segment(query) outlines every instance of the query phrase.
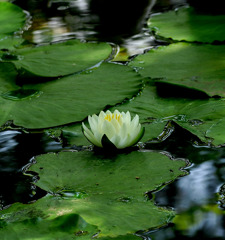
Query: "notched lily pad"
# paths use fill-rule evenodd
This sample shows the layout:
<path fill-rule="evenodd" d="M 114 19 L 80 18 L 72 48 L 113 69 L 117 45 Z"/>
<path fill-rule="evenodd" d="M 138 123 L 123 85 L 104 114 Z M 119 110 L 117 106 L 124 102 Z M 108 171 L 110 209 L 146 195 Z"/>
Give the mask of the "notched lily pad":
<path fill-rule="evenodd" d="M 163 13 L 162 14 L 154 15 L 149 19 L 148 23 L 149 27 L 155 31 L 159 35 L 166 38 L 170 38 L 181 41 L 181 40 L 192 41 L 204 42 L 225 41 L 225 15 L 218 15 L 202 14 L 196 13 L 193 8 L 189 7 L 190 8 L 181 8 L 177 10 Z"/>
<path fill-rule="evenodd" d="M 86 223 L 82 226 L 91 226 L 95 228 L 91 230 L 92 235 L 96 234 L 101 240 L 101 237 L 115 238 L 121 235 L 131 234 L 137 232 L 135 231 L 161 226 L 171 221 L 174 216 L 174 212 L 169 210 L 156 207 L 152 201 L 147 200 L 146 192 L 158 188 L 184 174 L 180 169 L 186 166 L 186 162 L 181 160 L 171 160 L 166 156 L 158 153 L 150 152 L 132 152 L 128 154 L 122 154 L 112 157 L 108 157 L 101 155 L 97 155 L 92 152 L 82 151 L 84 152 L 62 152 L 58 154 L 47 154 L 36 157 L 37 162 L 28 170 L 39 174 L 40 179 L 36 184 L 43 189 L 54 194 L 54 196 L 49 195 L 32 204 L 25 205 L 19 204 L 15 204 L 9 209 L 0 212 L 0 216 L 7 225 L 0 229 L 2 235 L 8 233 L 10 229 L 14 229 L 13 233 L 19 236 L 28 236 L 32 233 L 33 238 L 45 235 L 45 239 L 49 239 L 57 233 L 57 237 L 63 236 L 72 237 L 74 232 L 85 231 L 89 231 L 85 228 L 77 229 L 77 219 L 81 219 Z M 61 196 L 67 189 L 81 193 L 85 193 L 85 197 L 78 198 L 73 196 Z M 33 216 L 30 211 L 38 212 L 41 209 L 46 215 L 46 217 L 40 217 L 39 221 L 33 221 Z M 6 214 L 12 214 L 9 219 Z M 56 233 L 50 229 L 55 229 Z M 90 234 L 87 239 L 91 239 Z"/>
<path fill-rule="evenodd" d="M 31 129 L 40 128 L 48 128 L 65 124 L 81 121 L 91 114 L 98 113 L 108 105 L 114 105 L 132 97 L 138 93 L 142 86 L 142 79 L 137 73 L 127 66 L 122 66 L 115 64 L 103 63 L 99 68 L 80 74 L 70 76 L 40 84 L 27 84 L 22 86 L 23 91 L 30 91 L 31 89 L 39 93 L 33 97 L 23 98 L 23 101 L 12 101 L 7 98 L 0 97 L 0 105 L 2 106 L 0 110 L 0 126 L 9 120 L 13 120 L 15 125 Z M 0 87 L 0 95 L 7 92 L 14 93 L 10 96 L 18 96 L 18 92 L 22 91 L 15 83 L 17 73 L 11 64 L 7 63 L 0 63 Z"/>
<path fill-rule="evenodd" d="M 150 77 L 156 80 L 156 82 L 163 84 L 172 84 L 175 86 L 184 87 L 200 91 L 199 95 L 202 96 L 203 92 L 212 97 L 217 96 L 225 97 L 225 57 L 224 59 L 225 46 L 223 45 L 218 46 L 214 45 L 201 45 L 182 43 L 178 43 L 167 46 L 160 47 L 157 49 L 151 50 L 146 54 L 138 56 L 134 61 L 130 63 L 130 66 L 138 67 L 139 73 L 145 77 Z"/>
<path fill-rule="evenodd" d="M 138 114 L 140 117 L 140 122 L 146 128 L 146 132 L 143 141 L 150 140 L 153 138 L 160 138 L 160 134 L 168 121 L 172 121 L 176 123 L 198 137 L 201 141 L 215 145 L 220 145 L 225 143 L 224 123 L 225 115 L 225 101 L 222 99 L 202 99 L 196 100 L 181 98 L 163 98 L 158 96 L 156 87 L 152 86 L 146 86 L 142 93 L 138 96 L 130 101 L 121 105 L 116 108 L 120 111 L 128 110 L 133 114 Z M 110 110 L 114 111 L 114 108 Z"/>

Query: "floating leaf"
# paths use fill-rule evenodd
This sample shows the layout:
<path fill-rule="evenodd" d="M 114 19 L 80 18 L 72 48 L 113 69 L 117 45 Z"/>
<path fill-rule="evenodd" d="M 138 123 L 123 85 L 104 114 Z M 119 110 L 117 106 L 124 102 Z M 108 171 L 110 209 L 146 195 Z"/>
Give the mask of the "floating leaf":
<path fill-rule="evenodd" d="M 224 118 L 220 120 L 214 124 L 210 126 L 210 127 L 206 132 L 206 136 L 210 138 L 214 139 L 214 144 L 216 145 L 225 144 L 225 118 Z"/>
<path fill-rule="evenodd" d="M 47 128 L 74 122 L 81 121 L 89 115 L 100 112 L 103 109 L 108 105 L 113 105 L 121 102 L 125 99 L 137 94 L 140 90 L 142 81 L 139 75 L 137 74 L 131 69 L 129 67 L 106 63 L 101 65 L 99 68 L 79 74 L 40 84 L 23 85 L 22 89 L 26 92 L 31 92 L 30 96 L 23 97 L 20 101 L 13 101 L 13 92 L 17 98 L 18 88 L 15 84 L 12 86 L 9 82 L 15 82 L 16 75 L 14 68 L 12 73 L 7 73 L 5 66 L 12 69 L 12 66 L 5 63 L 0 63 L 0 69 L 4 69 L 0 73 L 0 93 L 2 97 L 0 97 L 0 105 L 2 106 L 0 110 L 0 126 L 9 120 L 13 120 L 14 124 L 18 126 L 22 126 L 28 128 Z M 3 97 L 10 93 L 11 99 Z"/>
<path fill-rule="evenodd" d="M 213 42 L 216 40 L 221 41 L 225 41 L 225 15 L 212 15 L 200 14 L 196 13 L 193 8 L 180 8 L 179 10 L 171 11 L 160 14 L 155 15 L 150 18 L 148 22 L 150 28 L 155 29 L 157 34 L 163 37 L 181 41 L 182 40 L 190 41 L 209 42 Z"/>
<path fill-rule="evenodd" d="M 12 34 L 22 28 L 26 20 L 26 15 L 21 8 L 15 5 L 8 2 L 0 2 L 0 39 L 2 38 L 1 36 Z"/>
<path fill-rule="evenodd" d="M 106 237 L 115 237 L 121 235 L 125 235 L 140 230 L 161 226 L 168 223 L 174 215 L 174 212 L 156 207 L 152 201 L 147 200 L 145 194 L 147 191 L 154 190 L 184 174 L 180 169 L 186 165 L 185 161 L 179 160 L 172 160 L 162 154 L 150 152 L 135 152 L 108 157 L 94 154 L 93 152 L 62 152 L 58 154 L 47 154 L 36 157 L 37 163 L 30 168 L 29 171 L 36 171 L 39 175 L 40 179 L 36 184 L 44 190 L 54 193 L 54 197 L 48 196 L 32 204 L 27 205 L 17 204 L 6 210 L 0 213 L 3 228 L 1 231 L 3 232 L 13 228 L 15 234 L 27 236 L 27 227 L 34 237 L 40 237 L 44 232 L 48 234 L 45 239 L 51 239 L 47 236 L 52 236 L 52 230 L 55 226 L 59 226 L 57 229 L 59 235 L 64 230 L 70 237 L 75 231 L 78 217 L 90 225 L 95 227 L 100 231 L 99 236 Z M 68 225 L 64 222 L 67 221 Z"/>
<path fill-rule="evenodd" d="M 7 37 L 5 37 L 1 39 L 0 40 L 0 49 L 4 49 L 13 50 L 17 47 L 19 47 L 23 42 L 25 40 L 19 37 L 5 36 Z"/>
<path fill-rule="evenodd" d="M 220 46 L 210 45 L 198 45 L 183 43 L 178 43 L 176 44 L 172 44 L 168 46 L 159 47 L 158 49 L 150 50 L 147 54 L 138 56 L 130 65 L 137 67 L 141 75 L 145 77 L 150 77 L 158 80 L 158 82 L 162 84 L 171 83 L 178 86 L 182 86 L 193 89 L 206 92 L 210 96 L 216 96 L 214 95 L 225 97 L 225 60 L 224 56 L 225 48 L 224 44 Z"/>
<path fill-rule="evenodd" d="M 111 48 L 109 44 L 103 43 L 83 43 L 78 40 L 71 40 L 66 42 L 37 47 L 29 47 L 21 49 L 14 51 L 14 55 L 18 56 L 16 61 L 13 61 L 17 68 L 18 69 L 24 70 L 34 75 L 45 77 L 53 77 L 62 76 L 81 71 L 86 69 L 92 67 L 108 57 L 111 52 Z"/>
<path fill-rule="evenodd" d="M 120 111 L 128 110 L 133 114 L 138 114 L 140 117 L 140 122 L 146 129 L 145 137 L 144 141 L 148 140 L 159 135 L 157 131 L 160 133 L 162 126 L 165 126 L 168 121 L 172 121 L 191 132 L 203 141 L 207 142 L 209 141 L 208 137 L 212 137 L 213 144 L 217 145 L 225 143 L 225 135 L 223 122 L 225 118 L 225 101 L 220 99 L 195 100 L 182 98 L 164 98 L 157 95 L 156 87 L 147 85 L 142 94 L 130 101 L 116 108 Z"/>

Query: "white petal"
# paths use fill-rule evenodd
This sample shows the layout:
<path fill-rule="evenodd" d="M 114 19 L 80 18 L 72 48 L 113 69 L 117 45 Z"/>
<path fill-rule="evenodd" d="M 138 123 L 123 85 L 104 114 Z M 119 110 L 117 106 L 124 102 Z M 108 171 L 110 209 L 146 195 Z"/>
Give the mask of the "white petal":
<path fill-rule="evenodd" d="M 90 142 L 99 147 L 102 147 L 101 142 L 97 140 L 91 131 L 87 128 L 83 122 L 82 121 L 82 125 L 84 132 L 84 134 Z"/>
<path fill-rule="evenodd" d="M 109 140 L 119 149 L 120 144 L 121 140 L 121 137 L 119 135 L 115 135 Z"/>
<path fill-rule="evenodd" d="M 109 110 L 107 110 L 106 113 L 106 115 L 109 115 L 107 114 L 112 115 L 112 112 Z"/>
<path fill-rule="evenodd" d="M 106 120 L 105 120 L 102 125 L 102 131 L 104 135 L 105 133 L 109 140 L 116 134 L 115 126 L 114 128 L 113 124 L 110 123 L 112 122 L 110 122 Z"/>
<path fill-rule="evenodd" d="M 137 114 L 131 122 L 131 126 L 130 124 L 131 129 L 133 129 L 137 128 L 137 127 L 139 123 L 139 117 Z"/>
<path fill-rule="evenodd" d="M 119 132 L 121 128 L 121 126 L 118 121 L 114 118 L 115 119 L 112 119 L 110 123 L 114 126 L 115 130 L 115 134 Z"/>
<path fill-rule="evenodd" d="M 144 133 L 144 128 L 141 128 L 137 135 L 131 140 L 128 146 L 128 147 L 131 146 L 135 145 L 142 137 Z"/>
<path fill-rule="evenodd" d="M 106 115 L 103 111 L 101 111 L 98 118 L 99 118 L 98 121 L 103 121 Z"/>
<path fill-rule="evenodd" d="M 90 116 L 88 116 L 88 121 L 91 129 L 93 133 L 96 131 L 98 124 L 98 119 L 97 115 L 92 115 L 92 117 Z"/>

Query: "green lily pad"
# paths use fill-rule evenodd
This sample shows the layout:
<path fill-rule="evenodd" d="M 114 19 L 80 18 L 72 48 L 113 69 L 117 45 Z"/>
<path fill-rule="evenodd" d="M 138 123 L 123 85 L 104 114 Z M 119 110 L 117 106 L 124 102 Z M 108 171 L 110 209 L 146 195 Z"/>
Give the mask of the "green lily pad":
<path fill-rule="evenodd" d="M 211 142 L 215 145 L 225 144 L 224 120 L 225 118 L 225 101 L 222 99 L 208 99 L 196 100 L 181 98 L 163 98 L 158 96 L 157 93 L 156 87 L 152 86 L 146 86 L 142 93 L 140 95 L 128 102 L 116 107 L 119 111 L 129 110 L 133 114 L 138 114 L 140 117 L 140 121 L 146 129 L 145 137 L 144 141 L 149 140 L 153 137 L 159 137 L 157 131 L 160 132 L 163 126 L 165 126 L 168 121 L 172 121 L 191 132 L 204 142 Z M 209 139 L 210 136 L 213 139 Z"/>
<path fill-rule="evenodd" d="M 12 53 L 18 58 L 16 60 L 12 60 L 16 67 L 22 71 L 30 73 L 30 74 L 45 77 L 55 77 L 62 76 L 81 71 L 92 67 L 107 58 L 111 52 L 111 45 L 104 43 L 83 43 L 78 40 L 73 40 L 62 43 L 60 43 L 37 47 L 29 47 L 16 50 Z"/>
<path fill-rule="evenodd" d="M 26 20 L 26 15 L 21 8 L 15 5 L 8 2 L 0 2 L 0 39 L 8 35 L 10 35 L 19 30 L 22 28 Z"/>
<path fill-rule="evenodd" d="M 21 45 L 24 41 L 25 40 L 19 37 L 6 36 L 8 37 L 5 37 L 1 39 L 0 40 L 0 49 L 4 49 L 13 50 Z"/>
<path fill-rule="evenodd" d="M 150 77 L 158 80 L 159 83 L 167 84 L 168 83 L 193 89 L 206 92 L 210 96 L 220 96 L 225 97 L 225 59 L 224 55 L 225 49 L 224 45 L 217 46 L 213 45 L 198 45 L 183 43 L 179 43 L 175 44 L 172 44 L 168 46 L 159 47 L 158 49 L 150 50 L 147 54 L 138 56 L 130 65 L 138 68 L 140 74 L 146 77 Z"/>
<path fill-rule="evenodd" d="M 149 19 L 148 24 L 150 28 L 155 30 L 157 34 L 166 38 L 171 38 L 175 40 L 180 40 L 205 42 L 224 41 L 225 39 L 225 15 L 212 15 L 200 14 L 196 13 L 193 8 L 181 8 L 175 11 L 171 11 L 153 16 Z"/>
<path fill-rule="evenodd" d="M 70 217 L 78 216 L 89 225 L 94 226 L 100 231 L 98 237 L 116 237 L 122 235 L 131 234 L 139 230 L 162 226 L 172 220 L 175 212 L 156 207 L 152 201 L 147 200 L 145 192 L 156 189 L 180 176 L 186 174 L 179 169 L 186 166 L 185 161 L 179 160 L 171 160 L 166 156 L 158 153 L 150 152 L 135 152 L 108 157 L 101 155 L 97 155 L 92 152 L 62 152 L 58 154 L 47 154 L 36 157 L 37 163 L 30 167 L 29 171 L 33 171 L 38 173 L 40 178 L 36 185 L 47 191 L 52 192 L 54 197 L 48 196 L 32 204 L 27 205 L 17 204 L 8 209 L 1 212 L 0 216 L 2 220 L 3 232 L 7 229 L 13 228 L 15 233 L 27 235 L 27 227 L 32 230 L 33 237 L 39 236 L 45 232 L 47 233 L 46 240 L 55 228 L 51 229 L 52 223 L 58 221 L 58 225 L 65 225 L 59 218 L 66 220 Z M 69 223 L 67 232 L 68 236 L 72 236 L 73 230 L 76 226 L 75 221 Z M 57 231 L 63 230 L 61 226 Z"/>
<path fill-rule="evenodd" d="M 214 144 L 217 145 L 223 144 L 224 146 L 225 142 L 225 118 L 224 118 L 220 120 L 219 121 L 212 125 L 211 125 L 209 129 L 207 129 L 206 134 L 207 137 L 214 139 Z"/>
<path fill-rule="evenodd" d="M 90 143 L 84 135 L 82 131 L 81 123 L 77 123 L 70 126 L 66 126 L 62 128 L 61 127 L 62 138 L 66 140 L 67 144 L 72 145 L 81 146 L 90 145 Z M 88 125 L 88 123 L 85 124 Z"/>
<path fill-rule="evenodd" d="M 47 128 L 70 123 L 81 121 L 91 114 L 98 113 L 108 105 L 114 105 L 121 102 L 126 98 L 130 98 L 137 94 L 142 86 L 142 80 L 138 74 L 128 67 L 115 64 L 106 63 L 102 64 L 99 68 L 79 74 L 74 75 L 41 84 L 35 84 L 25 85 L 18 91 L 19 87 L 15 85 L 16 72 L 9 63 L 0 63 L 0 91 L 0 105 L 2 106 L 0 110 L 0 126 L 9 120 L 13 120 L 15 125 L 31 129 L 38 128 Z M 6 71 L 6 65 L 12 72 Z M 30 91 L 31 95 L 27 95 Z"/>

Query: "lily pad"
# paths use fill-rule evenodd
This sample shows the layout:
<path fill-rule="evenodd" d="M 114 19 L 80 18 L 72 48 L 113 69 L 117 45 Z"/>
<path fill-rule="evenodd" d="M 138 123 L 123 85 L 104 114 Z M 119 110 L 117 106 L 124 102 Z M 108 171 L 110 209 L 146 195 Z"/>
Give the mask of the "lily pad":
<path fill-rule="evenodd" d="M 44 230 L 47 234 L 46 239 L 52 234 L 52 222 L 56 222 L 57 218 L 59 226 L 65 226 L 64 230 L 66 233 L 66 226 L 60 219 L 64 220 L 75 217 L 75 214 L 88 224 L 97 228 L 100 232 L 98 237 L 115 237 L 133 233 L 139 230 L 162 226 L 172 220 L 174 212 L 156 207 L 152 201 L 147 200 L 146 192 L 156 189 L 180 176 L 186 174 L 179 169 L 186 166 L 185 161 L 179 160 L 171 160 L 166 156 L 158 153 L 150 152 L 135 152 L 108 157 L 101 155 L 97 155 L 92 152 L 62 152 L 58 154 L 47 154 L 36 157 L 37 163 L 30 167 L 29 171 L 37 172 L 40 178 L 36 185 L 49 192 L 53 193 L 54 197 L 48 196 L 32 204 L 27 205 L 17 204 L 6 210 L 1 212 L 2 226 L 8 229 L 12 228 L 21 235 L 27 233 L 27 228 L 32 229 L 33 237 L 39 236 Z M 76 225 L 74 220 L 74 223 L 70 222 L 67 228 L 72 231 L 67 231 L 68 236 L 72 236 L 73 229 Z M 63 230 L 62 227 L 57 230 Z M 38 226 L 42 225 L 43 229 Z"/>
<path fill-rule="evenodd" d="M 79 74 L 74 75 L 41 84 L 35 84 L 25 85 L 21 88 L 22 92 L 18 92 L 19 87 L 15 85 L 16 72 L 9 63 L 0 63 L 0 68 L 5 69 L 0 72 L 0 105 L 2 106 L 0 110 L 0 126 L 9 120 L 13 120 L 15 125 L 31 129 L 38 128 L 46 128 L 81 121 L 89 115 L 99 112 L 108 105 L 114 105 L 121 102 L 126 98 L 130 98 L 137 94 L 142 86 L 142 80 L 138 74 L 128 67 L 115 64 L 106 63 L 102 64 L 99 68 Z M 10 74 L 6 74 L 6 66 L 12 70 Z M 23 96 L 19 101 L 18 96 Z M 31 95 L 26 95 L 29 91 Z"/>
<path fill-rule="evenodd" d="M 62 76 L 81 71 L 92 67 L 107 58 L 111 52 L 111 46 L 106 43 L 83 43 L 78 40 L 73 40 L 62 43 L 60 43 L 37 47 L 28 47 L 16 50 L 12 53 L 17 56 L 17 60 L 12 61 L 16 67 L 22 71 L 25 71 L 33 75 L 45 77 L 55 77 Z"/>
<path fill-rule="evenodd" d="M 8 2 L 0 2 L 0 39 L 8 35 L 10 35 L 19 30 L 22 28 L 26 20 L 26 15 L 21 8 L 15 5 Z"/>
<path fill-rule="evenodd" d="M 191 132 L 204 142 L 211 142 L 215 145 L 224 144 L 225 140 L 224 126 L 223 124 L 225 117 L 225 101 L 222 99 L 208 99 L 196 100 L 181 98 L 165 98 L 157 96 L 157 88 L 153 86 L 146 86 L 142 93 L 140 95 L 128 102 L 116 107 L 120 111 L 129 110 L 133 114 L 138 114 L 140 117 L 140 121 L 146 129 L 145 137 L 144 141 L 149 140 L 153 137 L 159 137 L 157 131 L 160 132 L 163 126 L 165 126 L 168 121 L 172 121 Z M 213 139 L 209 139 L 210 136 Z"/>
<path fill-rule="evenodd" d="M 190 8 L 181 8 L 177 10 L 173 11 L 166 12 L 161 14 L 154 15 L 149 19 L 148 24 L 150 28 L 155 30 L 157 34 L 163 37 L 181 41 L 182 40 L 191 41 L 208 42 L 210 43 L 216 41 L 214 40 L 221 41 L 225 41 L 225 15 L 212 15 L 202 14 L 196 13 L 193 8 L 189 7 Z"/>
<path fill-rule="evenodd" d="M 210 126 L 211 127 L 207 130 L 206 135 L 206 136 L 210 138 L 215 139 L 214 142 L 215 145 L 225 144 L 225 118 L 224 118 L 220 120 L 214 124 Z"/>
<path fill-rule="evenodd" d="M 20 38 L 22 37 L 7 36 L 1 39 L 0 40 L 0 49 L 14 50 L 14 49 L 18 47 L 23 43 L 24 39 Z"/>
<path fill-rule="evenodd" d="M 225 49 L 224 45 L 217 46 L 213 45 L 199 45 L 183 43 L 179 43 L 175 44 L 172 44 L 168 46 L 159 47 L 158 49 L 151 50 L 146 54 L 138 56 L 130 65 L 136 67 L 141 75 L 145 77 L 150 77 L 157 80 L 160 83 L 168 84 L 168 83 L 193 89 L 206 92 L 210 96 L 220 96 L 225 97 L 225 59 L 224 55 Z"/>

